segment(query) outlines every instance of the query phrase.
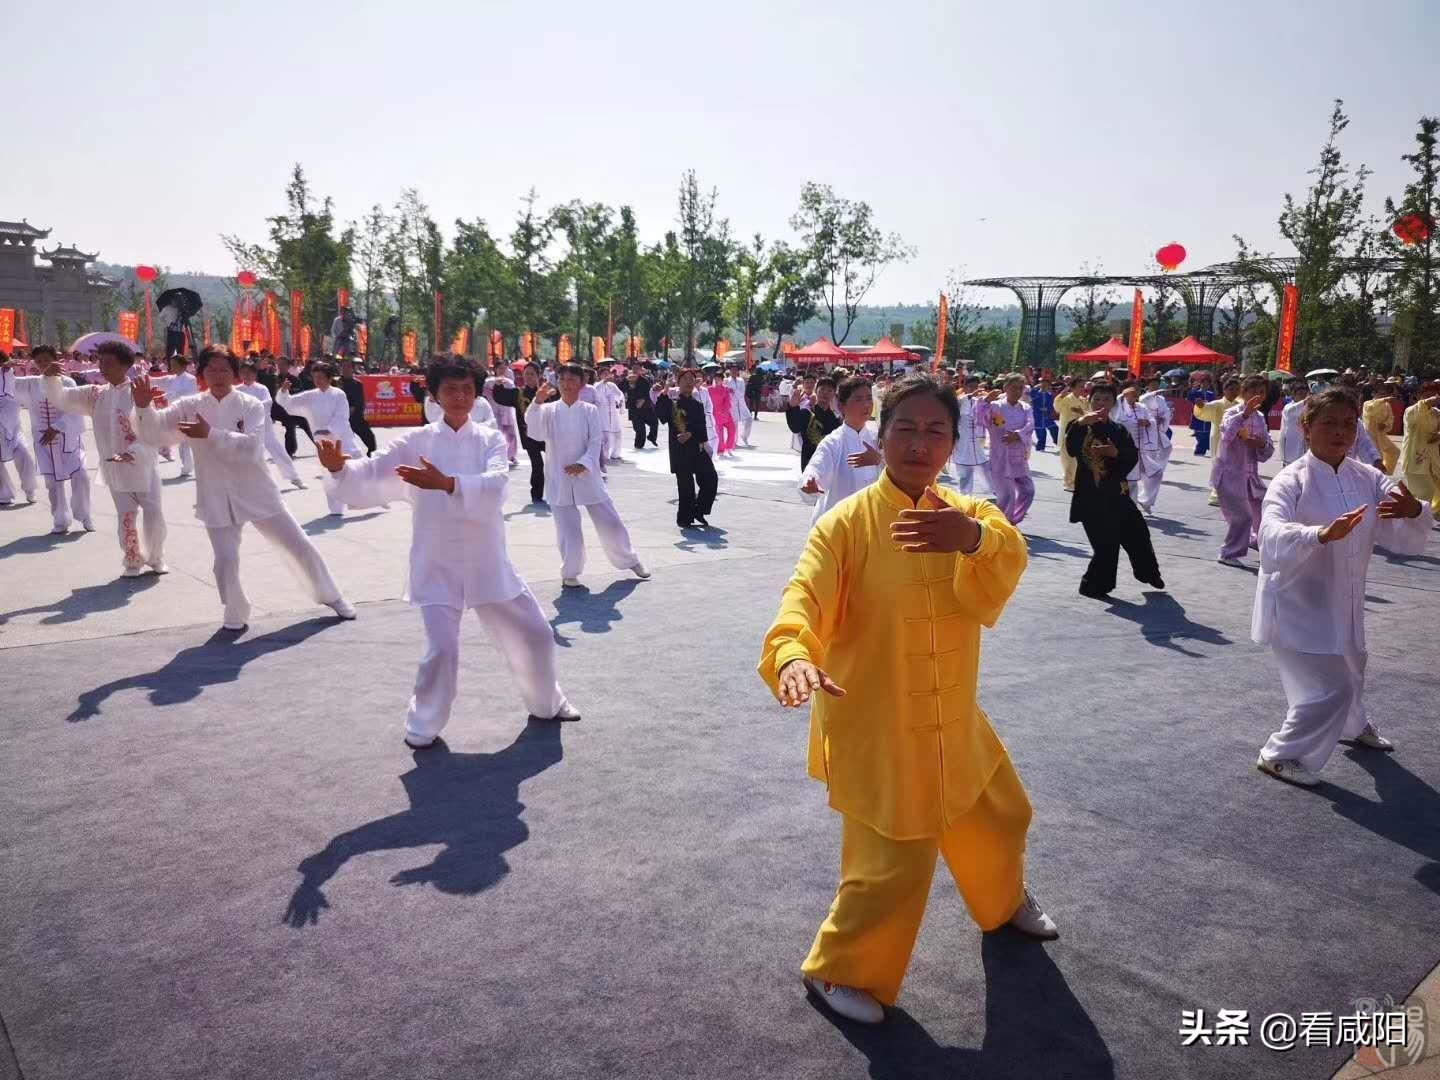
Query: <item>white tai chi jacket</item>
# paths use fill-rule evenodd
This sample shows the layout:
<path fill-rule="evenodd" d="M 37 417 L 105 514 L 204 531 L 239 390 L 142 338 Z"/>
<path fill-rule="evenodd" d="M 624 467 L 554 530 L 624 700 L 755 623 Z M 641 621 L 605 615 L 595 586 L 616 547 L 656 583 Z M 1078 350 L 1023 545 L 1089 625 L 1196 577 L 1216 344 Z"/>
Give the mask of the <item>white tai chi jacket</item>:
<path fill-rule="evenodd" d="M 86 425 L 81 417 L 63 412 L 47 398 L 42 375 L 17 377 L 7 372 L 11 390 L 19 404 L 24 405 L 30 414 L 32 443 L 38 473 L 52 480 L 65 481 L 86 467 L 83 437 Z M 59 432 L 48 445 L 42 445 L 41 439 L 47 428 Z M 73 389 L 77 384 L 68 376 L 60 376 L 61 385 Z"/>
<path fill-rule="evenodd" d="M 196 467 L 196 517 L 208 527 L 222 527 L 275 516 L 285 511 L 279 488 L 265 462 L 264 427 L 269 421 L 269 409 L 251 396 L 233 390 L 220 400 L 211 392 L 184 397 L 158 410 L 151 404 L 134 410 L 139 437 L 153 446 L 174 445 L 181 437 L 178 424 L 202 416 L 212 428 L 204 439 L 190 439 Z"/>
<path fill-rule="evenodd" d="M 985 440 L 988 417 L 989 403 L 983 399 L 972 396 L 963 396 L 958 399 L 959 407 L 958 435 L 951 456 L 952 463 L 964 466 L 978 466 L 988 462 L 989 456 Z"/>
<path fill-rule="evenodd" d="M 1161 391 L 1151 391 L 1139 396 L 1138 403 L 1148 409 L 1158 425 L 1158 440 L 1162 449 L 1169 451 L 1173 442 L 1170 432 L 1173 419 L 1173 409 L 1166 395 Z"/>
<path fill-rule="evenodd" d="M 491 402 L 478 394 L 470 412 L 470 419 L 475 423 L 498 428 L 495 412 Z M 423 412 L 427 424 L 443 422 L 443 410 L 432 394 L 427 396 L 423 405 Z"/>
<path fill-rule="evenodd" d="M 68 380 L 52 376 L 44 379 L 44 390 L 47 398 L 55 407 L 69 414 L 91 417 L 96 447 L 100 458 L 99 471 L 105 485 L 115 492 L 145 492 L 150 490 L 154 481 L 157 458 L 156 450 L 139 439 L 133 412 L 133 399 L 129 380 L 113 387 L 107 383 L 75 387 L 65 385 Z M 131 463 L 117 462 L 108 459 L 129 453 L 134 459 Z"/>
<path fill-rule="evenodd" d="M 413 506 L 412 539 L 404 598 L 413 605 L 446 605 L 460 610 L 511 599 L 523 592 L 524 584 L 508 558 L 503 513 L 508 471 L 508 446 L 503 436 L 495 428 L 471 422 L 457 431 L 442 422 L 409 431 L 367 459 L 346 461 L 343 471 L 325 476 L 343 503 L 360 508 L 403 498 Z M 401 464 L 419 468 L 422 456 L 457 481 L 454 494 L 422 489 L 398 479 L 394 469 Z"/>
<path fill-rule="evenodd" d="M 732 399 L 733 413 L 737 422 L 741 422 L 751 416 L 745 397 L 747 381 L 739 376 L 723 380 L 723 385 L 730 390 Z"/>
<path fill-rule="evenodd" d="M 1290 402 L 1283 407 L 1281 415 L 1280 444 L 1283 464 L 1287 465 L 1297 460 L 1306 453 L 1306 441 L 1301 422 L 1305 407 L 1305 400 Z"/>
<path fill-rule="evenodd" d="M 11 460 L 22 440 L 21 407 L 15 388 L 17 377 L 11 368 L 0 368 L 0 462 L 7 462 Z"/>
<path fill-rule="evenodd" d="M 1111 409 L 1110 420 L 1126 429 L 1139 452 L 1137 463 L 1126 479 L 1134 482 L 1143 475 L 1150 476 L 1163 471 L 1168 461 L 1168 452 L 1162 445 L 1162 428 L 1158 419 L 1147 406 L 1140 404 L 1132 405 L 1122 397 Z M 1148 421 L 1146 425 L 1141 424 L 1141 420 Z"/>
<path fill-rule="evenodd" d="M 597 400 L 597 407 L 601 410 L 602 430 L 613 435 L 622 432 L 622 422 L 626 414 L 627 395 L 619 386 L 607 380 L 596 383 L 594 387 Z"/>
<path fill-rule="evenodd" d="M 1307 451 L 1303 457 L 1282 469 L 1270 483 L 1263 502 L 1259 533 L 1260 567 L 1252 617 L 1253 641 L 1299 652 L 1340 655 L 1348 645 L 1365 652 L 1364 609 L 1367 567 L 1376 542 L 1399 554 L 1421 554 L 1435 519 L 1427 504 L 1415 519 L 1381 520 L 1375 508 L 1399 482 L 1347 456 L 1336 471 Z M 1338 516 L 1365 504 L 1371 505 L 1361 523 L 1345 539 L 1323 544 L 1319 540 L 1320 531 Z"/>
<path fill-rule="evenodd" d="M 530 439 L 545 442 L 545 493 L 547 501 L 554 506 L 581 506 L 608 501 L 608 496 L 599 470 L 603 436 L 599 410 L 595 405 L 579 400 L 572 406 L 556 399 L 545 402 L 532 401 L 525 413 L 526 429 Z M 565 466 L 582 464 L 586 471 L 577 476 L 565 474 Z"/>
<path fill-rule="evenodd" d="M 812 523 L 818 520 L 829 509 L 876 480 L 882 470 L 882 466 L 851 467 L 848 463 L 849 454 L 865 452 L 866 444 L 878 447 L 877 425 L 868 421 L 859 431 L 844 423 L 820 441 L 800 477 L 799 485 L 802 489 L 809 479 L 814 478 L 823 492 L 818 497 L 802 492 L 808 500 L 816 500 Z"/>
<path fill-rule="evenodd" d="M 324 390 L 318 388 L 293 394 L 283 389 L 277 391 L 274 402 L 287 412 L 306 416 L 314 436 L 328 435 L 338 440 L 344 453 L 356 457 L 364 455 L 366 450 L 351 428 L 349 402 L 343 390 L 333 385 Z"/>

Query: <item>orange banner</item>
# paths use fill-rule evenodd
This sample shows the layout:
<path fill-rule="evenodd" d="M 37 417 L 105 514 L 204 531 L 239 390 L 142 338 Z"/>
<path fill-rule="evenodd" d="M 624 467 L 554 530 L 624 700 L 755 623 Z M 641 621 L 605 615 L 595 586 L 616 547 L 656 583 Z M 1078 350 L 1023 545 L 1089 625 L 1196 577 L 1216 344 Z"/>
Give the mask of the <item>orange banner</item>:
<path fill-rule="evenodd" d="M 487 346 L 487 358 L 489 362 L 503 361 L 505 357 L 504 337 L 501 331 L 494 328 L 490 333 Z M 523 349 L 523 335 L 522 337 L 522 351 Z"/>
<path fill-rule="evenodd" d="M 117 332 L 123 337 L 134 343 L 138 344 L 139 334 L 139 318 L 137 313 L 132 311 L 122 311 L 117 314 Z M 3 335 L 0 335 L 0 341 L 3 341 Z"/>
<path fill-rule="evenodd" d="M 339 288 L 337 291 L 337 307 L 341 308 L 348 307 L 350 303 L 350 294 L 348 288 Z"/>
<path fill-rule="evenodd" d="M 417 349 L 417 332 L 413 330 L 406 330 L 402 337 L 402 355 L 406 363 L 412 366 L 416 365 Z"/>
<path fill-rule="evenodd" d="M 455 334 L 451 344 L 451 351 L 453 355 L 462 357 L 467 355 L 469 351 L 469 347 L 470 331 L 468 327 L 461 327 Z"/>
<path fill-rule="evenodd" d="M 714 350 L 714 357 L 717 362 L 722 361 L 731 349 L 731 345 L 728 339 L 722 339 L 717 340 Z"/>
<path fill-rule="evenodd" d="M 535 351 L 535 342 L 533 333 L 527 330 L 522 332 L 520 336 L 520 354 L 521 358 L 527 361 L 534 359 Z M 495 357 L 498 359 L 504 357 Z"/>
<path fill-rule="evenodd" d="M 356 337 L 358 354 L 363 358 L 368 359 L 368 324 L 360 323 L 356 328 Z"/>
<path fill-rule="evenodd" d="M 9 355 L 15 339 L 15 323 L 16 313 L 14 309 L 6 308 L 0 308 L 0 350 Z"/>
<path fill-rule="evenodd" d="M 21 308 L 17 312 L 18 328 L 13 340 L 18 340 L 22 345 L 29 346 L 31 340 L 28 330 L 27 315 L 25 309 Z"/>
<path fill-rule="evenodd" d="M 301 328 L 301 346 L 302 356 L 307 359 L 311 356 L 312 340 L 312 333 L 311 329 L 308 325 Z"/>
<path fill-rule="evenodd" d="M 562 334 L 557 345 L 557 362 L 562 363 L 568 363 L 573 360 L 574 352 L 569 334 Z"/>
<path fill-rule="evenodd" d="M 932 362 L 932 369 L 937 369 L 943 357 L 948 330 L 948 321 L 949 307 L 948 296 L 941 291 L 938 305 L 935 353 Z"/>
<path fill-rule="evenodd" d="M 204 336 L 203 345 L 208 348 L 213 342 L 213 321 L 212 317 L 207 315 L 204 324 Z"/>
<path fill-rule="evenodd" d="M 597 336 L 593 336 L 591 345 L 592 359 L 598 361 L 606 356 L 605 340 L 601 337 Z"/>
<path fill-rule="evenodd" d="M 432 348 L 435 352 L 439 352 L 443 338 L 443 294 L 437 289 L 434 294 L 433 307 L 433 325 Z"/>
<path fill-rule="evenodd" d="M 281 351 L 282 333 L 282 327 L 278 307 L 278 296 L 272 291 L 266 291 L 264 298 L 264 322 L 263 333 L 260 337 L 264 347 L 269 349 L 272 353 L 277 354 Z"/>
<path fill-rule="evenodd" d="M 1292 371 L 1292 352 L 1298 314 L 1299 295 L 1297 286 L 1288 283 L 1284 288 L 1283 295 L 1281 320 L 1277 342 L 1276 370 L 1288 373 Z"/>
<path fill-rule="evenodd" d="M 1144 304 L 1141 290 L 1137 288 L 1134 293 L 1132 309 L 1128 359 L 1128 365 L 1131 375 L 1138 378 L 1141 374 L 1144 330 Z"/>
<path fill-rule="evenodd" d="M 303 309 L 303 292 L 293 289 L 290 293 L 290 351 L 292 356 L 298 356 L 300 352 L 300 342 L 301 328 L 304 322 Z"/>

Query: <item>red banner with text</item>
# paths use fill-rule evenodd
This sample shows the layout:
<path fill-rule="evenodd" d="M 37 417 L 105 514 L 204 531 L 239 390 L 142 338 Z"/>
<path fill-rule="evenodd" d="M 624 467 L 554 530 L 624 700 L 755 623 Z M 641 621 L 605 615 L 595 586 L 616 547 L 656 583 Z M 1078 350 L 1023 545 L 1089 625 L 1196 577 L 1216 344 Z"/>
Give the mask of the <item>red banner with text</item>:
<path fill-rule="evenodd" d="M 139 340 L 139 320 L 138 313 L 131 311 L 122 311 L 117 314 L 117 332 L 129 341 L 137 345 Z"/>
<path fill-rule="evenodd" d="M 304 322 L 303 311 L 303 292 L 294 289 L 290 294 L 290 349 L 292 356 L 301 356 L 301 328 Z"/>
<path fill-rule="evenodd" d="M 1298 314 L 1299 295 L 1297 286 L 1288 283 L 1284 288 L 1282 305 L 1281 320 L 1277 342 L 1276 370 L 1288 373 L 1292 371 L 1292 352 Z"/>
<path fill-rule="evenodd" d="M 364 392 L 364 414 L 367 421 L 374 426 L 416 426 L 424 423 L 422 406 L 415 399 L 410 390 L 410 383 L 413 376 L 407 373 L 396 375 L 357 375 Z"/>
<path fill-rule="evenodd" d="M 1142 370 L 1143 339 L 1144 333 L 1144 304 L 1141 290 L 1137 288 L 1134 293 L 1132 308 L 1128 358 L 1128 366 L 1131 375 L 1138 378 Z"/>
<path fill-rule="evenodd" d="M 937 316 L 937 323 L 935 352 L 932 363 L 932 369 L 937 369 L 942 362 L 948 330 L 949 303 L 948 297 L 943 291 L 940 295 Z"/>
<path fill-rule="evenodd" d="M 16 314 L 15 309 L 5 308 L 0 308 L 0 350 L 8 355 L 14 346 L 15 336 L 15 320 Z"/>

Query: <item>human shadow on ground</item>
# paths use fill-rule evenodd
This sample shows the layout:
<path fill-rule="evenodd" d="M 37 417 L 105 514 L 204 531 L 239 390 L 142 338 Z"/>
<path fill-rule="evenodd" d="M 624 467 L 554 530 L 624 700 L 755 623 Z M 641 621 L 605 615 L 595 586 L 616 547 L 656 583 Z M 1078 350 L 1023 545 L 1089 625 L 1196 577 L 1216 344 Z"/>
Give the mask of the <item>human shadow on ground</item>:
<path fill-rule="evenodd" d="M 1072 1077 L 1101 1080 L 1114 1075 L 1114 1061 L 1100 1033 L 1043 946 L 1004 930 L 982 936 L 981 956 L 985 977 L 985 1035 L 979 1048 L 941 1046 L 903 1007 L 888 1008 L 884 1024 L 864 1026 L 838 1020 L 811 997 L 811 1004 L 868 1060 L 871 1080 L 951 1080 L 955 1078 Z"/>
<path fill-rule="evenodd" d="M 1173 487 L 1180 490 L 1189 491 L 1209 491 L 1208 485 L 1196 485 L 1174 480 L 1162 480 L 1162 487 Z"/>
<path fill-rule="evenodd" d="M 126 606 L 134 595 L 154 587 L 159 581 L 159 575 L 150 573 L 136 578 L 121 577 L 103 584 L 76 588 L 65 598 L 47 603 L 0 613 L 0 626 L 17 617 L 48 612 L 54 613 L 40 620 L 44 626 L 78 621 L 87 614 L 118 609 Z"/>
<path fill-rule="evenodd" d="M 303 523 L 302 528 L 306 534 L 312 536 L 330 532 L 357 523 L 373 519 L 387 512 L 383 509 L 375 509 L 363 514 L 351 516 L 341 516 L 325 515 Z"/>
<path fill-rule="evenodd" d="M 351 859 L 375 852 L 440 844 L 445 846 L 429 863 L 396 873 L 389 881 L 395 885 L 428 884 L 444 893 L 472 896 L 496 884 L 509 872 L 504 853 L 527 840 L 530 832 L 521 817 L 520 784 L 558 763 L 563 755 L 559 723 L 531 720 L 509 746 L 495 753 L 455 753 L 439 738 L 430 748 L 413 752 L 414 768 L 399 777 L 411 804 L 409 809 L 377 819 L 335 836 L 322 850 L 304 858 L 297 867 L 303 878 L 294 891 L 280 921 L 296 929 L 317 923 L 321 912 L 329 906 L 322 887 Z"/>
<path fill-rule="evenodd" d="M 1395 554 L 1377 546 L 1376 550 L 1383 558 L 1386 563 L 1403 566 L 1412 565 L 1440 566 L 1440 558 L 1426 555 L 1415 555 Z"/>
<path fill-rule="evenodd" d="M 79 540 L 87 534 L 82 531 L 68 532 L 64 534 L 53 534 L 48 532 L 42 534 L 20 537 L 0 546 L 0 559 L 13 555 L 37 553 L 44 552 Z"/>
<path fill-rule="evenodd" d="M 1025 533 L 1024 535 L 1030 555 L 1045 559 L 1055 559 L 1062 556 L 1083 558 L 1088 560 L 1091 554 L 1088 549 L 1065 543 L 1051 538 Z"/>
<path fill-rule="evenodd" d="M 624 618 L 617 604 L 630 595 L 641 583 L 638 579 L 632 578 L 614 581 L 598 594 L 585 587 L 575 588 L 563 588 L 554 601 L 557 614 L 550 622 L 556 643 L 562 647 L 570 647 L 571 640 L 560 633 L 561 625 L 578 624 L 580 633 L 589 634 L 607 633 L 615 623 Z"/>
<path fill-rule="evenodd" d="M 168 478 L 162 479 L 161 483 L 163 487 L 175 486 L 188 483 L 195 483 L 195 478 L 193 475 L 189 476 L 181 476 L 177 475 Z"/>
<path fill-rule="evenodd" d="M 1179 520 L 1161 517 L 1150 517 L 1147 521 L 1149 528 L 1168 537 L 1177 538 L 1205 537 L 1211 534 L 1203 530 L 1196 529 Z"/>
<path fill-rule="evenodd" d="M 726 538 L 727 530 L 713 526 L 707 527 L 692 526 L 682 529 L 683 539 L 675 542 L 674 546 L 682 551 L 691 552 L 701 549 L 718 550 L 729 546 Z"/>
<path fill-rule="evenodd" d="M 258 636 L 237 638 L 235 631 L 218 630 L 202 643 L 183 650 L 157 670 L 115 680 L 79 694 L 76 708 L 66 719 L 71 723 L 89 720 L 101 713 L 101 705 L 115 694 L 128 689 L 149 689 L 149 704 L 159 707 L 183 703 L 199 697 L 206 687 L 236 681 L 244 667 L 255 659 L 299 644 L 341 621 L 337 618 L 314 618 Z"/>
<path fill-rule="evenodd" d="M 548 503 L 526 503 L 521 509 L 504 514 L 503 518 L 507 521 L 517 516 L 529 516 L 545 518 L 552 516 Z"/>
<path fill-rule="evenodd" d="M 1146 643 L 1175 651 L 1187 657 L 1200 657 L 1205 654 L 1184 648 L 1177 641 L 1185 640 L 1216 646 L 1231 644 L 1231 640 L 1215 628 L 1195 622 L 1186 616 L 1184 607 L 1169 592 L 1144 592 L 1144 604 L 1138 604 L 1111 598 L 1107 611 L 1121 618 L 1136 623 Z"/>
<path fill-rule="evenodd" d="M 1334 784 L 1325 783 L 1313 789 L 1330 799 L 1336 812 L 1378 836 L 1414 851 L 1429 862 L 1416 873 L 1416 880 L 1433 892 L 1440 893 L 1440 830 L 1435 827 L 1440 818 L 1440 792 L 1397 761 L 1394 754 L 1362 748 L 1348 747 L 1343 754 L 1373 776 L 1377 799 L 1372 799 Z"/>

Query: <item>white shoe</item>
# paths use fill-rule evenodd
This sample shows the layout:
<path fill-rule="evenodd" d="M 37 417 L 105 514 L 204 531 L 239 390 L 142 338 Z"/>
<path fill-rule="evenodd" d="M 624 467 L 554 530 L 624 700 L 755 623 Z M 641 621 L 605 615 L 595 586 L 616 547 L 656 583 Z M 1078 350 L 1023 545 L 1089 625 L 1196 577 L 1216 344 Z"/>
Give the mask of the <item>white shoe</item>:
<path fill-rule="evenodd" d="M 427 737 L 414 735 L 406 731 L 404 738 L 404 743 L 412 749 L 418 750 L 427 748 L 433 745 L 436 740 L 436 736 L 431 736 Z"/>
<path fill-rule="evenodd" d="M 162 560 L 156 560 L 148 563 L 149 568 L 157 575 L 163 575 L 169 573 L 168 565 Z"/>
<path fill-rule="evenodd" d="M 1044 913 L 1027 885 L 1024 889 L 1022 902 L 1009 921 L 1008 925 L 1025 934 L 1044 940 L 1053 940 L 1059 937 L 1058 929 L 1053 919 Z"/>
<path fill-rule="evenodd" d="M 26 498 L 27 504 L 35 504 L 37 500 L 37 495 L 33 492 L 26 492 Z"/>
<path fill-rule="evenodd" d="M 331 608 L 340 619 L 345 620 L 353 620 L 357 618 L 357 612 L 353 605 L 352 605 L 342 597 L 333 602 L 324 605 Z"/>
<path fill-rule="evenodd" d="M 802 983 L 825 1007 L 837 1016 L 862 1024 L 873 1025 L 881 1023 L 885 1018 L 883 1006 L 868 992 L 860 989 L 827 982 L 808 976 L 802 976 Z"/>
<path fill-rule="evenodd" d="M 1343 740 L 1359 746 L 1382 751 L 1393 751 L 1395 747 L 1394 743 L 1380 734 L 1371 723 L 1367 722 L 1361 732 L 1351 740 Z"/>
<path fill-rule="evenodd" d="M 572 577 L 566 577 L 562 578 L 562 586 L 568 588 L 578 588 L 582 587 L 582 583 L 578 578 Z"/>
<path fill-rule="evenodd" d="M 527 721 L 542 722 L 573 722 L 581 720 L 581 713 L 566 700 L 553 716 L 543 717 L 531 714 L 527 717 Z"/>
<path fill-rule="evenodd" d="M 51 529 L 51 535 L 66 535 L 69 531 L 69 526 L 57 526 Z"/>
<path fill-rule="evenodd" d="M 291 482 L 293 490 L 305 490 L 307 486 L 302 478 L 296 477 Z"/>
<path fill-rule="evenodd" d="M 650 571 L 645 567 L 643 563 L 638 562 L 631 567 L 632 572 L 638 578 L 642 580 L 648 580 L 652 576 Z"/>
<path fill-rule="evenodd" d="M 222 629 L 229 632 L 240 633 L 248 629 L 248 623 L 242 623 L 237 625 L 233 625 L 228 623 L 222 623 Z"/>
<path fill-rule="evenodd" d="M 136 578 L 142 576 L 144 572 L 144 566 L 138 566 L 136 567 L 125 567 L 122 571 L 122 577 L 127 578 Z"/>
<path fill-rule="evenodd" d="M 192 472 L 183 470 L 178 474 L 180 478 L 190 478 L 193 474 Z"/>
<path fill-rule="evenodd" d="M 1239 568 L 1243 568 L 1246 564 L 1238 558 L 1221 556 L 1217 558 L 1217 564 Z"/>
<path fill-rule="evenodd" d="M 1281 759 L 1272 761 L 1265 759 L 1262 754 L 1257 760 L 1257 769 L 1283 781 L 1300 786 L 1313 787 L 1319 783 L 1319 776 L 1295 760 Z"/>
<path fill-rule="evenodd" d="M 82 529 L 86 532 L 96 532 L 96 527 L 93 521 L 85 521 L 81 523 Z"/>

